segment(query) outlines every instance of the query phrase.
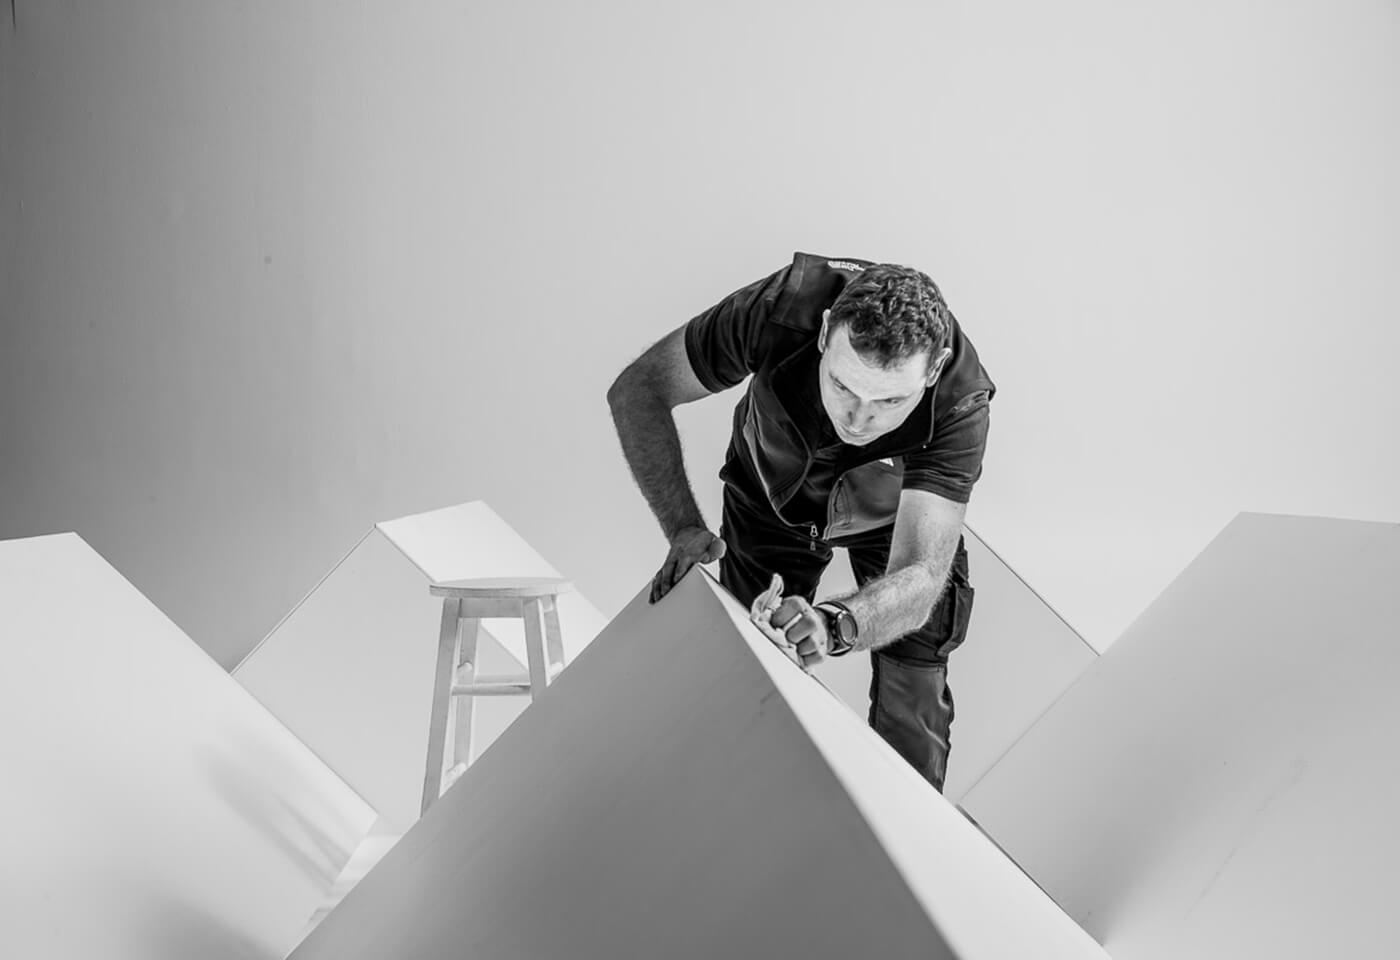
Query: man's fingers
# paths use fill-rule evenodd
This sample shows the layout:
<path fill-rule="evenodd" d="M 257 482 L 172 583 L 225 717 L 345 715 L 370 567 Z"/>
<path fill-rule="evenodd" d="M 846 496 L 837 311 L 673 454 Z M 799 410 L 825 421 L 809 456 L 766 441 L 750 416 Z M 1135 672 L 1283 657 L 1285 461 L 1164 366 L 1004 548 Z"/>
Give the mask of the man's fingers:
<path fill-rule="evenodd" d="M 654 578 L 649 598 L 651 603 L 656 603 L 698 563 L 707 563 L 724 558 L 728 548 L 721 538 L 699 527 L 688 527 L 679 533 L 670 546 L 664 563 Z"/>
<path fill-rule="evenodd" d="M 800 667 L 806 670 L 806 665 L 797 649 L 782 631 L 772 626 L 766 618 L 753 620 L 756 626 L 787 658 Z"/>
<path fill-rule="evenodd" d="M 764 636 L 790 656 L 793 656 L 792 647 L 782 632 L 773 627 L 763 619 L 753 621 L 757 627 Z"/>
<path fill-rule="evenodd" d="M 812 617 L 812 609 L 805 599 L 799 596 L 785 598 L 773 615 L 773 620 L 786 634 L 790 642 L 795 644 L 813 636 L 817 630 L 817 626 Z"/>
<path fill-rule="evenodd" d="M 781 623 L 785 627 L 792 625 L 807 611 L 808 605 L 802 597 L 794 595 L 783 598 L 781 603 L 774 612 L 774 620 Z"/>
<path fill-rule="evenodd" d="M 664 563 L 654 578 L 649 598 L 651 603 L 656 603 L 698 563 L 708 563 L 725 557 L 727 546 L 722 539 L 699 527 L 688 527 L 679 533 L 670 546 Z"/>
<path fill-rule="evenodd" d="M 809 659 L 814 663 L 821 660 L 812 637 L 813 627 L 809 624 L 804 626 L 803 622 L 810 607 L 801 597 L 782 598 L 783 582 L 781 576 L 774 573 L 768 588 L 754 598 L 750 608 L 750 619 L 767 638 L 795 664 L 804 670 L 808 669 Z M 801 654 L 803 648 L 811 655 L 806 658 Z"/>
<path fill-rule="evenodd" d="M 673 586 L 681 581 L 694 563 L 687 558 L 681 556 L 672 567 L 670 585 Z"/>
<path fill-rule="evenodd" d="M 795 614 L 790 612 L 790 608 L 783 606 L 773 613 L 773 619 L 776 625 L 786 632 L 799 628 L 803 618 L 803 614 L 800 610 Z M 795 642 L 800 636 L 791 637 Z"/>
<path fill-rule="evenodd" d="M 653 603 L 665 596 L 676 581 L 676 565 L 681 552 L 673 547 L 669 552 L 663 565 L 655 577 L 653 591 Z"/>
<path fill-rule="evenodd" d="M 664 590 L 668 590 L 675 582 L 674 574 L 675 568 L 680 552 L 673 548 L 668 554 L 660 572 L 660 581 Z"/>

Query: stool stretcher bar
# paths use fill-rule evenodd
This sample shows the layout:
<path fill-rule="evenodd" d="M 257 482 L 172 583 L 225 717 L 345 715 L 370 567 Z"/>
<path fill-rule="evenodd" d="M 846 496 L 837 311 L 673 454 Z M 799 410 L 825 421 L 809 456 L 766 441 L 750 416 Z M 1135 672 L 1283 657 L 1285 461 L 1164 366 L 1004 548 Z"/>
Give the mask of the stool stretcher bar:
<path fill-rule="evenodd" d="M 479 677 L 474 683 L 454 684 L 450 694 L 455 697 L 468 696 L 511 696 L 528 695 L 530 691 L 530 680 L 528 676 Z"/>

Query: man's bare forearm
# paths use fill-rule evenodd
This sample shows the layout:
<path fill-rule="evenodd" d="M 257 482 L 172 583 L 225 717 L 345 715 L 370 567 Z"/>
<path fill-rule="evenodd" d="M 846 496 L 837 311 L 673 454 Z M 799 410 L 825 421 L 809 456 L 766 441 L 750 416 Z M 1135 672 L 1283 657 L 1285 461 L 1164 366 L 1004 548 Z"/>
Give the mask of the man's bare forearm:
<path fill-rule="evenodd" d="M 671 409 L 642 383 L 621 383 L 610 392 L 608 397 L 614 422 L 624 455 L 634 479 L 669 541 L 677 531 L 686 527 L 706 527 L 686 473 L 679 435 Z"/>
<path fill-rule="evenodd" d="M 924 625 L 931 615 L 935 604 L 948 584 L 948 569 L 938 576 L 927 563 L 914 563 L 870 581 L 855 594 L 842 598 L 842 602 L 849 607 L 859 628 L 856 650 L 877 649 L 901 639 Z"/>

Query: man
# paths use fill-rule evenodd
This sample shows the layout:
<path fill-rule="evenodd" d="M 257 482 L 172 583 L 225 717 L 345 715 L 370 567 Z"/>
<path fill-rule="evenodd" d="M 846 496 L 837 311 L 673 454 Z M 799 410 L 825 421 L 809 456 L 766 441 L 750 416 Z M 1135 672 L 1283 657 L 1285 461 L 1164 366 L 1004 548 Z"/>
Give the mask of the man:
<path fill-rule="evenodd" d="M 657 342 L 618 377 L 607 394 L 625 457 L 671 546 L 649 596 L 655 603 L 696 564 L 720 560 L 720 580 L 808 670 L 827 656 L 868 651 L 872 666 L 869 724 L 938 790 L 943 787 L 954 707 L 946 676 L 948 654 L 964 640 L 973 597 L 961 529 L 967 502 L 980 473 L 994 386 L 931 278 L 911 268 L 797 253 L 789 265 L 733 293 Z M 673 408 L 737 385 L 752 377 L 735 410 L 731 440 L 723 469 L 723 518 L 717 537 L 700 515 L 684 468 Z M 813 605 L 818 581 L 835 546 L 847 547 L 859 590 L 850 596 Z M 789 594 L 764 593 L 778 573 Z"/>

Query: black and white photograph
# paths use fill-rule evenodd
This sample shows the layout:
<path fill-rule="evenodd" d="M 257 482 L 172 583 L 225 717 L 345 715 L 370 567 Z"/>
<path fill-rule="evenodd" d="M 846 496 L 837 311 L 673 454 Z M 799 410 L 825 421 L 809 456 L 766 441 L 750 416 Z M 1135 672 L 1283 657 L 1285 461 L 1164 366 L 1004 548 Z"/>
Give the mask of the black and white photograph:
<path fill-rule="evenodd" d="M 0 955 L 28 960 L 1378 960 L 1400 957 L 1400 758 L 1400 377 L 1400 1 L 1113 2 L 474 0 L 8 0 L 0 5 L 0 699 Z"/>

